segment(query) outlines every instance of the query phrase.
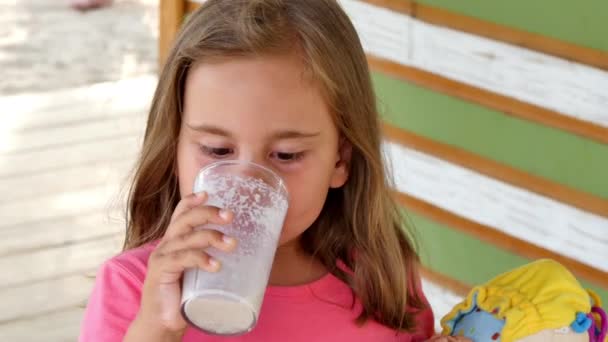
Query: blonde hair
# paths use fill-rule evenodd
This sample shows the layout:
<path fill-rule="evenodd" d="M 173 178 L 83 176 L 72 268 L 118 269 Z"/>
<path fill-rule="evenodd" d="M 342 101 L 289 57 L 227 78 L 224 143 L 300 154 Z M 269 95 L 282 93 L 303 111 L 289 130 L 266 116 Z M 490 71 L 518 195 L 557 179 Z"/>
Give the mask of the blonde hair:
<path fill-rule="evenodd" d="M 334 0 L 209 0 L 188 18 L 163 68 L 150 111 L 142 151 L 128 199 L 127 231 L 124 249 L 130 249 L 162 237 L 179 198 L 178 180 L 174 173 L 176 161 L 176 148 L 181 122 L 185 77 L 193 65 L 215 58 L 298 52 L 331 109 L 334 122 L 341 134 L 352 146 L 349 181 L 340 189 L 331 189 L 319 218 L 302 235 L 302 244 L 307 252 L 317 257 L 335 275 L 349 285 L 364 308 L 357 322 L 362 323 L 371 318 L 393 329 L 410 331 L 415 328 L 415 313 L 426 306 L 420 295 L 417 272 L 418 256 L 404 228 L 398 205 L 394 202 L 382 160 L 380 124 L 366 58 L 355 30 L 347 16 Z M 339 266 L 338 262 L 343 262 L 348 271 Z"/>

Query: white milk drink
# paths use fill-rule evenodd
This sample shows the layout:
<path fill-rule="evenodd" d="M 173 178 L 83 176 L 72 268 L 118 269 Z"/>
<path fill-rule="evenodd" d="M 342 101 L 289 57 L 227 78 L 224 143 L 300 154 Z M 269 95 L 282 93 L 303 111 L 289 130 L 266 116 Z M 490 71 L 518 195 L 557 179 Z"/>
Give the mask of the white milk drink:
<path fill-rule="evenodd" d="M 257 321 L 288 206 L 288 196 L 283 180 L 269 169 L 252 163 L 233 161 L 222 161 L 210 165 L 200 171 L 195 183 L 193 192 L 207 191 L 209 197 L 207 205 L 231 209 L 234 213 L 234 218 L 230 225 L 205 225 L 200 229 L 215 229 L 238 240 L 237 249 L 229 254 L 213 248 L 207 249 L 208 254 L 221 261 L 222 267 L 218 273 L 210 273 L 200 269 L 188 269 L 184 275 L 182 293 L 182 311 L 186 319 L 194 326 L 208 333 L 223 335 L 236 335 L 245 333 L 253 329 Z"/>

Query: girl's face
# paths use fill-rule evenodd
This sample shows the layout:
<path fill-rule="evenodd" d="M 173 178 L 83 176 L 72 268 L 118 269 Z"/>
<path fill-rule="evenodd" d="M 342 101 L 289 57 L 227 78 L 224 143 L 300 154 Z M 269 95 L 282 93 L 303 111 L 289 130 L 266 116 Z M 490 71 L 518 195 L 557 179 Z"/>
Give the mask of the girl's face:
<path fill-rule="evenodd" d="M 347 180 L 348 145 L 341 144 L 338 131 L 333 123 L 328 109 L 319 91 L 305 74 L 304 66 L 296 55 L 231 58 L 212 63 L 201 64 L 191 69 L 187 77 L 184 101 L 184 111 L 177 150 L 177 169 L 181 197 L 190 194 L 198 171 L 207 164 L 220 160 L 234 159 L 252 161 L 272 169 L 285 180 L 290 197 L 290 204 L 279 245 L 293 241 L 315 221 L 323 207 L 329 188 L 341 187 Z"/>

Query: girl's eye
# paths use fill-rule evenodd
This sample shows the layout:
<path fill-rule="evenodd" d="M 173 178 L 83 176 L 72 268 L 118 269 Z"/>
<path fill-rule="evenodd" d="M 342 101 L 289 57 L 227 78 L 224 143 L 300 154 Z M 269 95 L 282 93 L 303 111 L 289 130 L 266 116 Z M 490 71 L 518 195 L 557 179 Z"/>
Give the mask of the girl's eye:
<path fill-rule="evenodd" d="M 276 159 L 280 162 L 286 163 L 293 162 L 300 160 L 303 156 L 304 154 L 303 152 L 295 153 L 275 152 L 273 153 L 272 153 L 271 157 Z"/>
<path fill-rule="evenodd" d="M 232 149 L 228 148 L 217 148 L 205 146 L 200 147 L 203 153 L 214 158 L 223 158 L 228 156 L 233 153 Z"/>

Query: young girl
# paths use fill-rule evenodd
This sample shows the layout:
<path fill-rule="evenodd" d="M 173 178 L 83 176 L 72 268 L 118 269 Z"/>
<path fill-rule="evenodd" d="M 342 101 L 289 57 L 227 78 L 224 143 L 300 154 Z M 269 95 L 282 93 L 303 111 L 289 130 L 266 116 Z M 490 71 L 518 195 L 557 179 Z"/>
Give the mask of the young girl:
<path fill-rule="evenodd" d="M 163 69 L 148 120 L 144 142 L 128 201 L 128 224 L 124 252 L 101 266 L 83 321 L 80 341 L 321 341 L 424 341 L 433 334 L 433 315 L 424 298 L 417 271 L 418 257 L 404 229 L 399 207 L 394 203 L 382 160 L 379 119 L 365 56 L 353 26 L 335 0 L 209 0 L 188 19 Z M 180 279 L 185 268 L 197 267 L 212 273 L 221 268 L 221 260 L 213 260 L 204 251 L 209 245 L 230 252 L 239 242 L 216 231 L 192 229 L 207 223 L 226 224 L 232 219 L 229 209 L 205 206 L 206 194 L 192 194 L 193 181 L 201 166 L 223 159 L 250 160 L 273 169 L 285 180 L 291 198 L 258 324 L 252 332 L 238 337 L 209 336 L 187 325 L 180 312 Z"/>

